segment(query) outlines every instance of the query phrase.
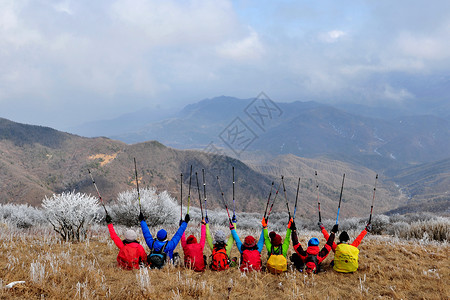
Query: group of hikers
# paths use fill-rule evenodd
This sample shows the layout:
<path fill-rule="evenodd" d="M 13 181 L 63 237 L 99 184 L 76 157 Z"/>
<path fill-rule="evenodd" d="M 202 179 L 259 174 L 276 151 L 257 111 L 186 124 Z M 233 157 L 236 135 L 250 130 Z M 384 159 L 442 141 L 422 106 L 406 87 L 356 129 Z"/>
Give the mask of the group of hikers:
<path fill-rule="evenodd" d="M 327 257 L 331 250 L 335 253 L 332 263 L 334 271 L 346 273 L 355 272 L 358 268 L 358 247 L 364 237 L 372 229 L 370 222 L 351 244 L 348 232 L 342 231 L 339 236 L 339 243 L 335 244 L 335 236 L 338 231 L 338 224 L 333 225 L 330 235 L 321 222 L 317 223 L 326 241 L 325 245 L 320 249 L 318 238 L 314 237 L 309 240 L 305 250 L 298 240 L 295 221 L 292 217 L 288 222 L 286 235 L 284 239 L 274 231 L 268 232 L 268 219 L 263 217 L 261 234 L 258 240 L 250 235 L 246 236 L 242 242 L 236 230 L 237 223 L 235 217 L 228 223 L 231 233 L 227 240 L 227 234 L 222 230 L 215 231 L 213 238 L 210 232 L 209 222 L 207 217 L 201 220 L 200 235 L 200 241 L 193 235 L 185 237 L 185 231 L 190 220 L 190 215 L 186 214 L 184 220 L 180 220 L 179 228 L 170 240 L 165 229 L 160 229 L 153 238 L 141 211 L 138 217 L 145 241 L 151 252 L 147 255 L 143 247 L 137 240 L 137 233 L 130 229 L 125 232 L 123 241 L 118 237 L 114 229 L 111 217 L 107 214 L 106 219 L 111 238 L 119 249 L 117 261 L 119 267 L 129 270 L 147 266 L 160 269 L 167 263 L 178 265 L 181 257 L 174 251 L 180 240 L 184 255 L 184 267 L 199 272 L 205 271 L 208 266 L 207 259 L 203 252 L 206 242 L 212 251 L 209 267 L 212 271 L 221 271 L 239 265 L 240 271 L 245 272 L 266 270 L 272 273 L 278 274 L 287 271 L 288 262 L 287 258 L 291 237 L 294 250 L 295 251 L 290 257 L 293 266 L 301 272 L 316 273 L 320 271 L 322 261 Z M 260 257 L 265 244 L 268 254 L 268 258 L 265 268 Z M 231 250 L 234 242 L 240 254 L 240 259 L 231 258 Z"/>
<path fill-rule="evenodd" d="M 114 242 L 119 249 L 117 260 L 119 267 L 129 270 L 136 269 L 147 265 L 151 268 L 161 268 L 168 263 L 180 266 L 180 256 L 174 251 L 180 241 L 184 254 L 184 266 L 198 272 L 204 272 L 208 266 L 213 271 L 227 270 L 231 267 L 238 266 L 242 272 L 259 271 L 267 270 L 272 273 L 279 274 L 287 271 L 288 267 L 287 257 L 291 239 L 293 246 L 294 252 L 289 258 L 295 269 L 309 273 L 318 273 L 321 268 L 321 264 L 331 251 L 335 252 L 334 259 L 331 263 L 335 271 L 345 273 L 355 272 L 358 268 L 359 245 L 364 237 L 372 228 L 371 221 L 378 174 L 376 178 L 369 221 L 365 228 L 351 244 L 348 232 L 342 231 L 338 237 L 339 243 L 335 244 L 335 236 L 338 231 L 338 220 L 344 183 L 345 173 L 343 177 L 336 221 L 329 234 L 321 222 L 320 204 L 318 195 L 319 227 L 326 241 L 325 245 L 320 249 L 320 243 L 318 238 L 314 237 L 309 240 L 305 249 L 298 240 L 295 218 L 300 180 L 298 182 L 293 218 L 290 215 L 283 175 L 269 210 L 268 209 L 274 185 L 273 181 L 262 222 L 262 230 L 258 240 L 253 236 L 247 235 L 242 242 L 236 230 L 237 222 L 234 207 L 231 219 L 218 176 L 217 179 L 224 204 L 228 214 L 230 233 L 227 239 L 227 234 L 222 230 L 215 231 L 212 237 L 210 230 L 208 216 L 204 217 L 202 212 L 200 235 L 200 241 L 193 235 L 185 237 L 185 231 L 190 220 L 189 211 L 189 206 L 192 166 L 189 182 L 188 209 L 183 221 L 182 216 L 182 192 L 183 174 L 181 174 L 181 211 L 179 228 L 170 240 L 165 229 L 161 229 L 156 233 L 156 238 L 152 236 L 141 210 L 138 217 L 144 239 L 150 251 L 148 255 L 138 241 L 136 232 L 132 230 L 125 231 L 125 239 L 121 240 L 117 235 L 112 224 L 112 220 L 105 208 L 106 220 L 111 237 Z M 274 231 L 268 232 L 268 221 L 275 200 L 282 183 L 289 217 L 285 239 Z M 205 243 L 207 243 L 212 252 L 209 263 L 204 252 Z M 240 259 L 231 256 L 231 250 L 235 243 L 240 254 Z M 265 244 L 267 252 L 267 261 L 264 266 L 260 255 Z M 199 192 L 200 207 L 202 210 L 202 204 L 197 173 L 195 173 Z M 203 175 L 204 197 L 206 210 L 206 196 L 204 170 Z M 138 196 L 140 207 L 139 185 L 136 179 Z M 233 169 L 233 205 L 234 201 L 234 166 Z M 91 175 L 92 180 L 101 200 L 100 194 Z M 135 160 L 135 170 L 137 179 L 137 169 Z M 317 193 L 319 187 L 316 182 Z"/>

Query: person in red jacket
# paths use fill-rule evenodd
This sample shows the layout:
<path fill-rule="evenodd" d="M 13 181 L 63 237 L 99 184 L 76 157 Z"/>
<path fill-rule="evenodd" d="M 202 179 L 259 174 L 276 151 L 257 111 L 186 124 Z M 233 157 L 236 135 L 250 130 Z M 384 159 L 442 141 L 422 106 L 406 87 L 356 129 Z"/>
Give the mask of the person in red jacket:
<path fill-rule="evenodd" d="M 338 224 L 334 225 L 331 232 L 332 232 L 323 248 L 319 251 L 319 241 L 316 237 L 311 238 L 308 242 L 308 246 L 305 252 L 298 240 L 295 223 L 294 221 L 291 226 L 293 246 L 296 254 L 304 265 L 305 271 L 309 273 L 313 273 L 317 274 L 320 270 L 320 266 L 321 262 L 325 259 L 331 250 L 335 238 L 335 234 L 338 230 Z M 300 267 L 296 266 L 298 269 Z"/>
<path fill-rule="evenodd" d="M 108 228 L 111 238 L 119 249 L 117 260 L 118 266 L 126 270 L 139 269 L 141 264 L 145 265 L 147 260 L 147 256 L 144 249 L 137 240 L 137 235 L 135 231 L 131 230 L 127 230 L 125 233 L 125 239 L 121 240 L 116 233 L 113 226 L 111 217 L 107 214 L 105 219 L 107 223 Z"/>
<path fill-rule="evenodd" d="M 205 264 L 206 258 L 203 254 L 206 238 L 206 223 L 204 219 L 201 222 L 201 232 L 200 243 L 198 243 L 196 238 L 194 235 L 190 235 L 186 240 L 184 231 L 181 239 L 181 243 L 184 253 L 184 263 L 185 267 L 193 270 L 197 272 L 201 272 L 205 271 L 206 263 Z"/>

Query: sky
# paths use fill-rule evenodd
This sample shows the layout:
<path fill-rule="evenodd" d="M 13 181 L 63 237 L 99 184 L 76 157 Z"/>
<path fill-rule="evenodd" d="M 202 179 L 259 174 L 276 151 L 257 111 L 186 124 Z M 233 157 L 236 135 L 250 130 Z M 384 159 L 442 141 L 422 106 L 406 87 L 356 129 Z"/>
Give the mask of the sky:
<path fill-rule="evenodd" d="M 338 1 L 332 0 L 269 1 L 189 0 L 184 1 L 122 0 L 51 0 L 0 0 L 0 117 L 23 123 L 47 126 L 62 130 L 89 121 L 114 118 L 146 107 L 156 110 L 181 109 L 184 105 L 223 95 L 245 98 L 256 97 L 262 90 L 274 101 L 284 102 L 313 100 L 328 103 L 343 101 L 373 105 L 380 103 L 401 103 L 407 105 L 409 101 L 427 101 L 407 78 L 420 78 L 420 82 L 450 76 L 450 0 L 427 1 L 417 0 Z"/>

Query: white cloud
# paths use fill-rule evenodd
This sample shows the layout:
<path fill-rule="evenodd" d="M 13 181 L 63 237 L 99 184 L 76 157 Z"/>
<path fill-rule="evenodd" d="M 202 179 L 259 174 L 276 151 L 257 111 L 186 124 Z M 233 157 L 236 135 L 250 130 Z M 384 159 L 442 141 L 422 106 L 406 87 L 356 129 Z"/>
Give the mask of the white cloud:
<path fill-rule="evenodd" d="M 339 30 L 332 30 L 325 33 L 320 33 L 319 36 L 319 40 L 326 43 L 332 43 L 336 42 L 340 39 L 346 36 L 347 34 L 346 32 Z"/>
<path fill-rule="evenodd" d="M 260 40 L 258 35 L 255 31 L 251 30 L 250 34 L 244 38 L 236 41 L 227 42 L 217 47 L 217 53 L 221 56 L 225 58 L 229 58 L 234 60 L 241 61 L 257 60 L 261 58 L 264 54 L 264 48 Z"/>

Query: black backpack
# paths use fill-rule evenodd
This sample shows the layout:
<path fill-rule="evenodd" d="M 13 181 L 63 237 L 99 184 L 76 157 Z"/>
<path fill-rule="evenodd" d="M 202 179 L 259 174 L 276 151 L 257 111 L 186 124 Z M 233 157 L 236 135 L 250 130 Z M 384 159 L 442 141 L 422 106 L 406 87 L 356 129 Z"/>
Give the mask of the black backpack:
<path fill-rule="evenodd" d="M 159 251 L 154 251 L 154 247 L 155 239 L 152 244 L 152 247 L 151 252 L 148 256 L 147 259 L 148 265 L 149 263 L 150 268 L 156 268 L 160 269 L 164 266 L 166 261 L 167 255 L 164 251 L 168 241 L 166 241 Z"/>

